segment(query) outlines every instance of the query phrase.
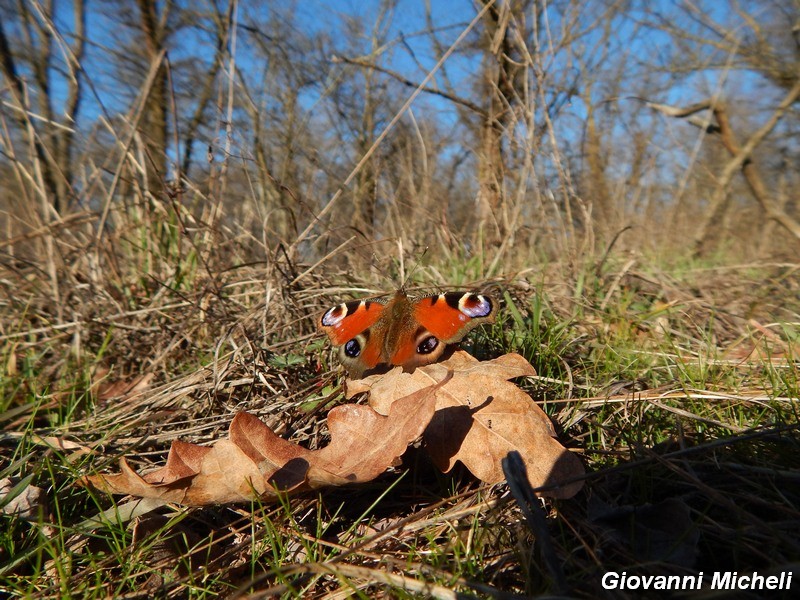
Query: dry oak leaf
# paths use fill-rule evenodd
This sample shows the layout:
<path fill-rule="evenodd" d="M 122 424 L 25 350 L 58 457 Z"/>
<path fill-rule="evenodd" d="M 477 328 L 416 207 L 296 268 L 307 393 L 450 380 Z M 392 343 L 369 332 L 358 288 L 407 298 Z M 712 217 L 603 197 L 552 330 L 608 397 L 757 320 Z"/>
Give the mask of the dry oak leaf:
<path fill-rule="evenodd" d="M 10 478 L 2 478 L 0 482 L 0 512 L 27 520 L 36 520 L 46 513 L 46 493 L 40 488 L 36 486 L 19 482 L 15 485 Z"/>
<path fill-rule="evenodd" d="M 557 486 L 542 491 L 540 495 L 558 498 L 571 498 L 582 488 L 583 481 L 568 481 L 585 473 L 581 460 L 557 441 L 552 424 L 547 416 L 523 390 L 507 380 L 515 377 L 535 375 L 535 370 L 521 355 L 511 353 L 490 361 L 481 362 L 465 352 L 457 351 L 445 361 L 419 367 L 409 374 L 398 367 L 384 375 L 372 375 L 360 380 L 348 380 L 347 385 L 348 398 L 360 392 L 370 392 L 369 404 L 379 413 L 386 414 L 393 410 L 396 400 L 430 386 L 441 379 L 444 372 L 453 371 L 453 377 L 436 391 L 436 413 L 423 434 L 424 446 L 438 468 L 447 473 L 459 459 L 477 478 L 488 483 L 495 483 L 505 480 L 500 461 L 512 450 L 520 452 L 527 469 L 529 482 L 532 487 Z"/>
<path fill-rule="evenodd" d="M 205 447 L 179 441 L 173 442 L 165 466 L 141 476 L 122 458 L 120 474 L 86 476 L 83 481 L 107 493 L 128 494 L 194 506 L 223 503 L 251 501 L 256 498 L 266 501 L 276 498 L 279 491 L 299 491 L 373 480 L 398 460 L 409 444 L 420 436 L 434 415 L 436 400 L 435 392 L 451 377 L 445 372 L 442 382 L 428 386 L 397 400 L 385 417 L 367 406 L 345 404 L 329 411 L 327 421 L 331 439 L 329 445 L 318 450 L 309 450 L 279 437 L 255 416 L 245 412 L 238 413 L 231 422 L 228 439 L 218 440 L 213 446 Z"/>
<path fill-rule="evenodd" d="M 99 366 L 94 372 L 92 376 L 93 381 L 91 388 L 99 401 L 107 401 L 111 399 L 123 400 L 131 398 L 148 389 L 155 377 L 155 373 L 147 373 L 135 376 L 124 378 L 119 378 L 112 380 L 106 379 L 110 372 L 110 368 L 103 366 Z"/>

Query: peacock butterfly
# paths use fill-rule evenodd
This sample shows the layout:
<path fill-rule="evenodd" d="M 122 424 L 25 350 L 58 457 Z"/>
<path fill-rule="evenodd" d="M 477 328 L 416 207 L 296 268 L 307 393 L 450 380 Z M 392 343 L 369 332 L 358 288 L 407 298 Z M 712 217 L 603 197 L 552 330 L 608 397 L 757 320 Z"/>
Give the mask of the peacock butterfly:
<path fill-rule="evenodd" d="M 451 292 L 411 298 L 401 289 L 389 299 L 365 299 L 342 303 L 326 311 L 318 320 L 318 326 L 339 349 L 340 360 L 353 378 L 360 378 L 364 372 L 381 364 L 398 365 L 408 369 L 435 362 L 441 357 L 448 345 L 462 340 L 467 333 L 480 324 L 494 321 L 497 305 L 491 297 L 472 293 Z"/>

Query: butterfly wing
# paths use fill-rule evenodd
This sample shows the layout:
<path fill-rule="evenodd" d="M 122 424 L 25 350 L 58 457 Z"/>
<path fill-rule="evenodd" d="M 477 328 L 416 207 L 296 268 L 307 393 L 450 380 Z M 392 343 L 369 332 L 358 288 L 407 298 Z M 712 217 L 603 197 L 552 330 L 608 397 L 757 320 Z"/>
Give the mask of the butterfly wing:
<path fill-rule="evenodd" d="M 380 300 L 365 300 L 348 302 L 333 307 L 320 317 L 318 325 L 339 349 L 339 359 L 353 377 L 359 377 L 366 371 L 383 362 L 408 368 L 434 362 L 444 353 L 446 345 L 460 341 L 471 329 L 485 322 L 493 322 L 497 307 L 496 302 L 491 297 L 470 293 L 452 292 L 410 300 L 401 289 L 387 303 Z"/>
<path fill-rule="evenodd" d="M 485 322 L 493 322 L 497 309 L 497 303 L 490 297 L 472 293 L 450 292 L 421 298 L 414 303 L 413 314 L 416 321 L 435 337 L 447 344 L 458 342 L 472 329 Z"/>
<path fill-rule="evenodd" d="M 379 319 L 385 307 L 384 303 L 374 300 L 357 300 L 340 304 L 330 309 L 323 314 L 318 321 L 318 328 L 326 333 L 335 346 L 340 346 L 364 332 Z"/>
<path fill-rule="evenodd" d="M 363 372 L 374 367 L 381 362 L 382 351 L 381 336 L 371 330 L 385 313 L 386 304 L 378 300 L 362 300 L 343 303 L 330 309 L 319 318 L 318 328 L 327 334 L 334 346 L 340 346 L 339 359 L 353 377 L 360 377 Z"/>

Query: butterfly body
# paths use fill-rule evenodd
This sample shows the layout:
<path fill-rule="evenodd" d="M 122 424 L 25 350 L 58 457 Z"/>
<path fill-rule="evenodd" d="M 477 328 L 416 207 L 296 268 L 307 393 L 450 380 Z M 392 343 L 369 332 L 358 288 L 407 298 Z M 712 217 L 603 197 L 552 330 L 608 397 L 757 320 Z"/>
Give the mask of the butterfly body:
<path fill-rule="evenodd" d="M 326 311 L 318 321 L 319 328 L 327 334 L 335 346 L 339 346 L 340 359 L 352 376 L 359 377 L 367 370 L 382 364 L 397 365 L 409 368 L 436 362 L 448 345 L 459 341 L 473 328 L 485 322 L 493 322 L 497 307 L 496 302 L 489 297 L 472 293 L 451 292 L 412 299 L 401 289 L 388 300 L 365 299 L 343 303 Z"/>

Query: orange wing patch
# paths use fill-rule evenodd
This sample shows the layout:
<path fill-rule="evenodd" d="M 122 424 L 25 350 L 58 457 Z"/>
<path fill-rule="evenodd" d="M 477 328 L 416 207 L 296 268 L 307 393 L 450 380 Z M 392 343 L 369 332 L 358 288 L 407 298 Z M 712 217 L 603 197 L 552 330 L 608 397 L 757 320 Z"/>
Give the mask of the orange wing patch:
<path fill-rule="evenodd" d="M 363 300 L 343 303 L 332 308 L 322 315 L 318 322 L 318 327 L 329 336 L 333 344 L 337 346 L 344 344 L 369 328 L 379 319 L 385 307 L 383 303 L 372 300 Z"/>
<path fill-rule="evenodd" d="M 433 296 L 420 299 L 414 307 L 414 318 L 433 335 L 448 344 L 451 339 L 460 339 L 459 334 L 470 318 L 458 309 L 447 302 L 444 294 L 437 296 Z"/>

